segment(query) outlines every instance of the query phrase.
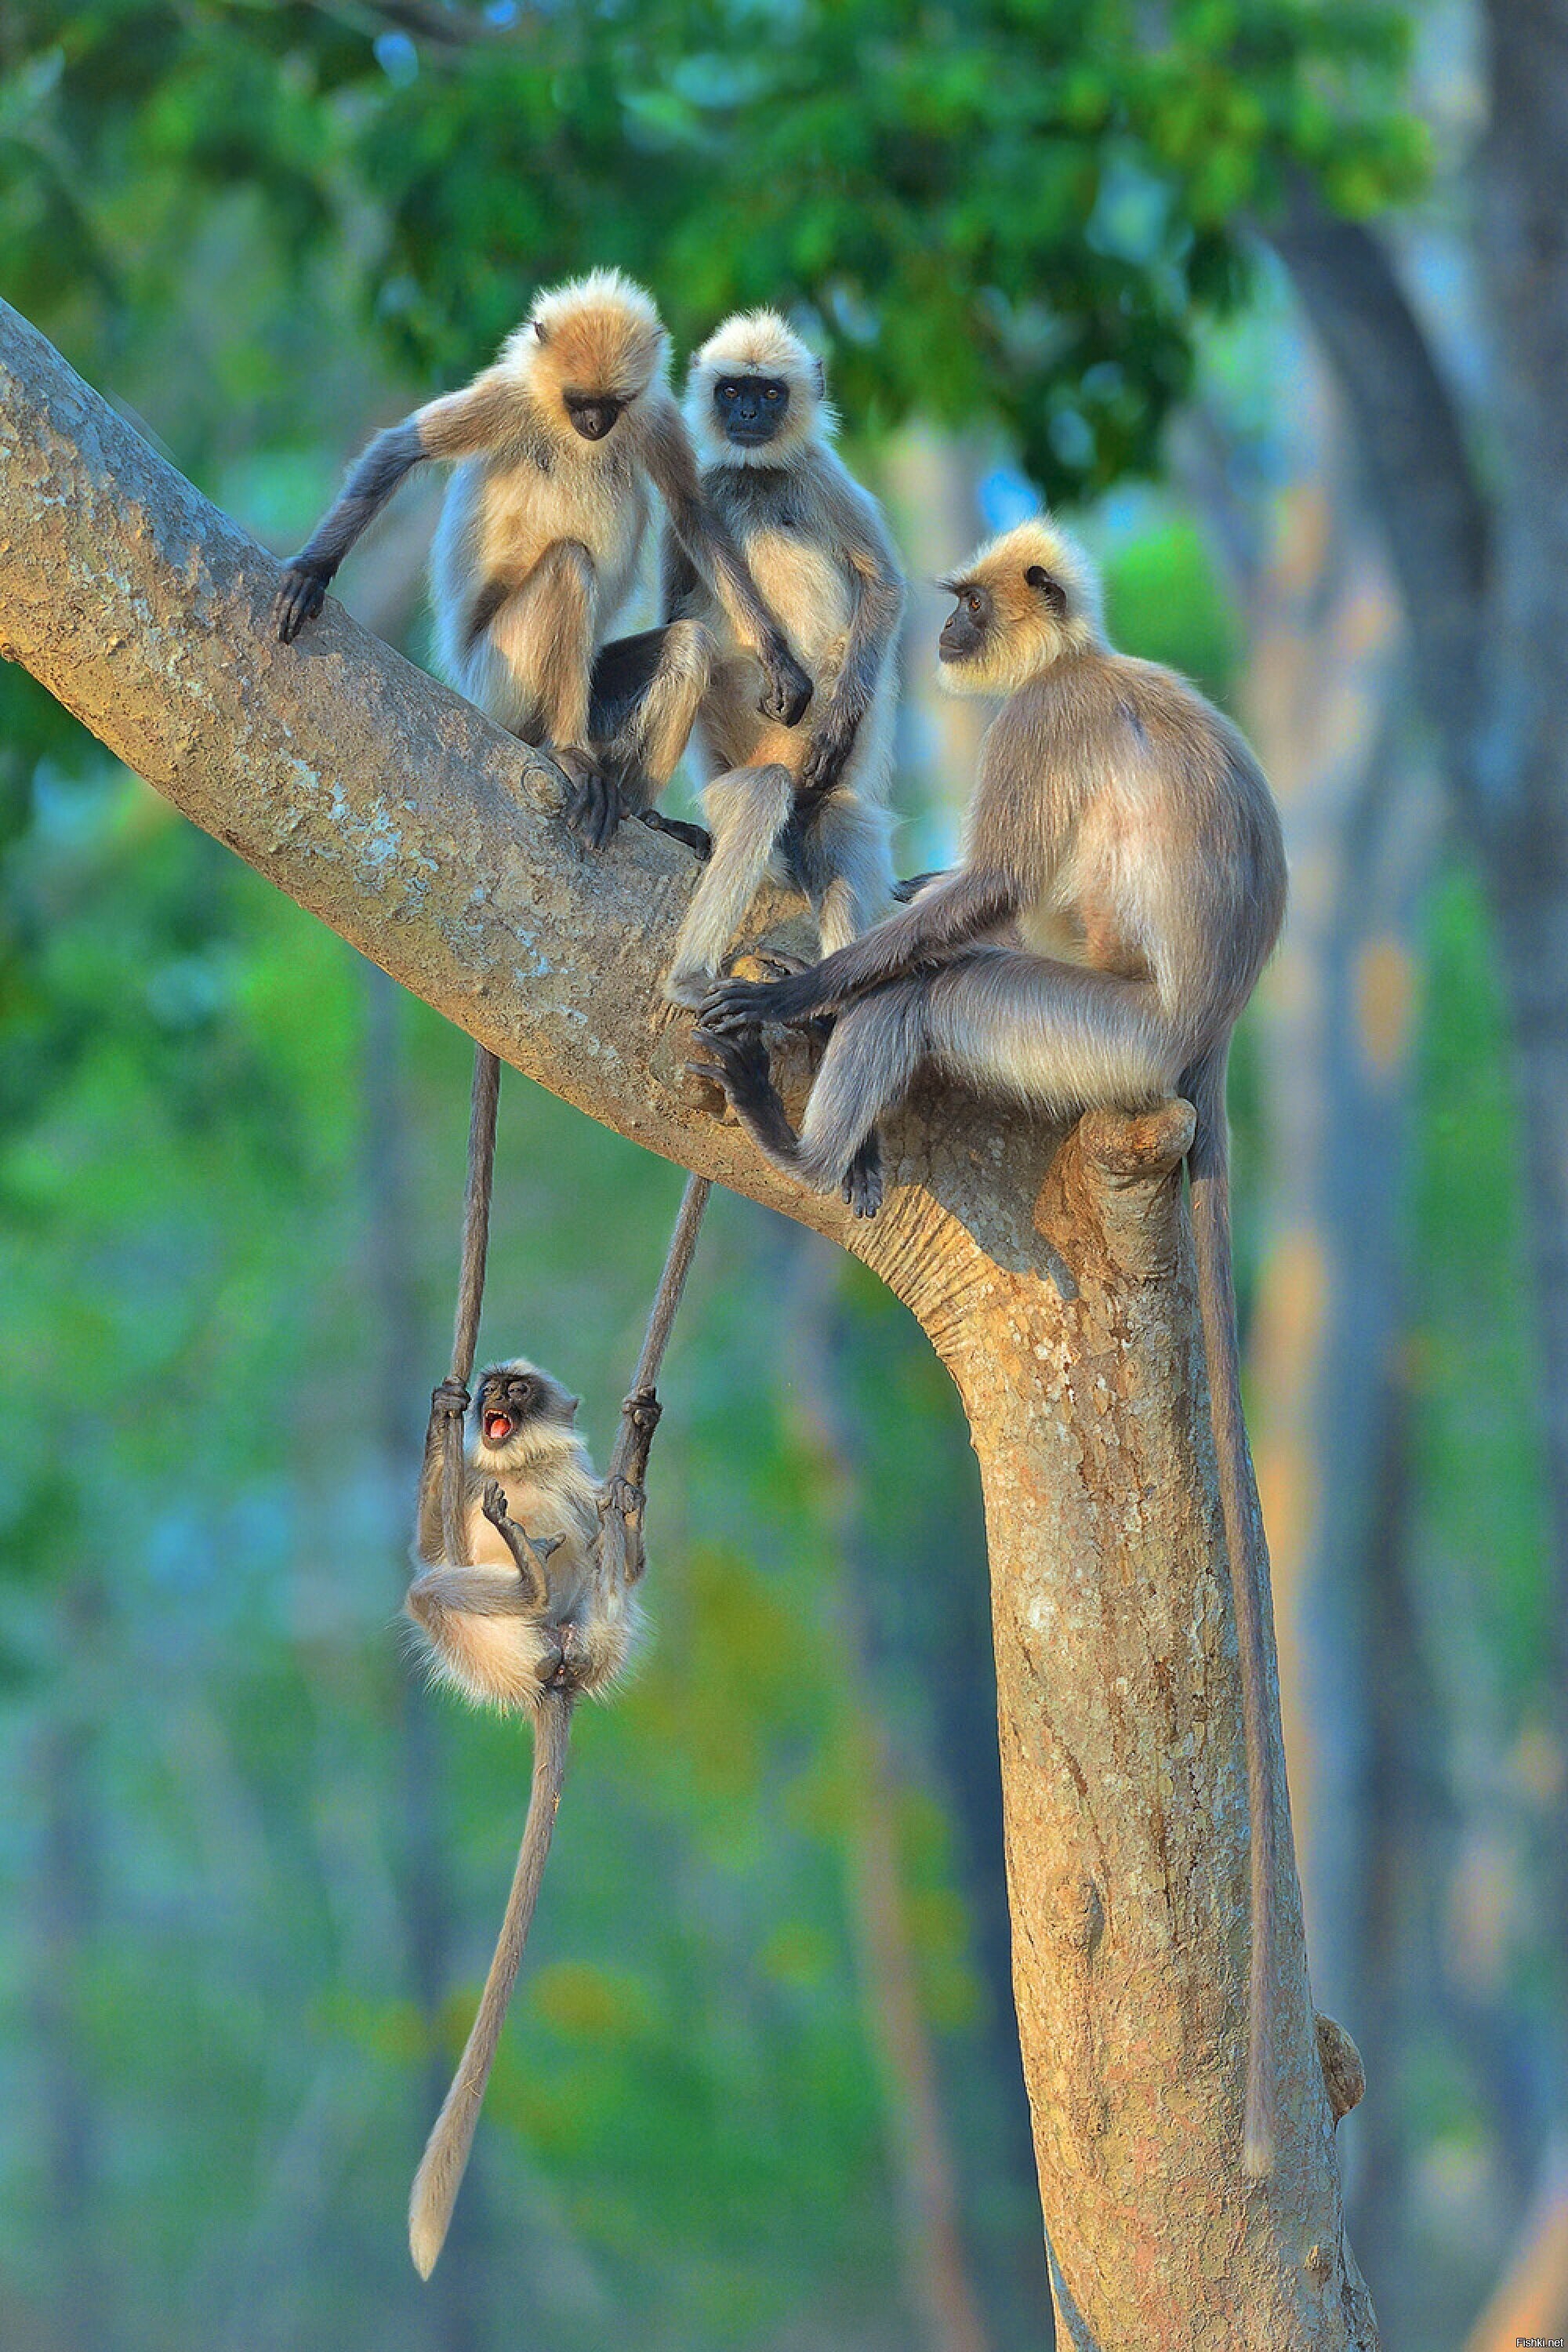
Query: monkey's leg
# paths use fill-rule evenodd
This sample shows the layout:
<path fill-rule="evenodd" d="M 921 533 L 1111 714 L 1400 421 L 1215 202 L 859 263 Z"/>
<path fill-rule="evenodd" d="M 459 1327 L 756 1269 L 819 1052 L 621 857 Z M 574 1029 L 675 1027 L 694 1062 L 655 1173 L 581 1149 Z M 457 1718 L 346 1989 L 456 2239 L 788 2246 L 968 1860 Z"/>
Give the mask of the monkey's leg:
<path fill-rule="evenodd" d="M 619 780 L 626 811 L 639 815 L 660 796 L 684 751 L 710 678 L 716 650 L 709 631 L 699 622 L 683 620 L 604 646 L 594 662 L 589 722 L 591 739 L 608 771 Z"/>
<path fill-rule="evenodd" d="M 927 977 L 924 1015 L 927 1052 L 938 1066 L 967 1084 L 1047 1112 L 1074 1115 L 1092 1104 L 1110 1104 L 1130 1109 L 1162 1100 L 1176 1088 L 1186 1056 L 1163 1015 L 1153 982 L 1057 961 L 1015 950 L 986 946 L 971 951 Z"/>
<path fill-rule="evenodd" d="M 447 1613 L 489 1618 L 533 1616 L 543 1604 L 521 1579 L 515 1585 L 499 1570 L 438 1566 L 422 1572 L 410 1585 L 405 1601 L 410 1613 L 428 1630 Z"/>
<path fill-rule="evenodd" d="M 814 908 L 824 957 L 850 943 L 890 910 L 893 885 L 887 811 L 865 802 L 846 786 L 828 795 L 801 827 L 790 861 Z"/>
<path fill-rule="evenodd" d="M 679 935 L 673 962 L 663 986 L 669 1003 L 694 1008 L 701 1002 L 739 926 L 762 885 L 773 847 L 789 817 L 795 793 L 790 770 L 776 763 L 733 771 L 714 780 L 702 793 L 704 808 L 713 829 L 714 845 Z"/>
<path fill-rule="evenodd" d="M 839 1191 L 859 1215 L 874 1215 L 882 1197 L 881 1155 L 876 1129 L 880 1117 L 902 1099 L 928 1050 L 926 1011 L 929 980 L 920 977 L 889 983 L 839 1013 L 808 1101 L 796 1152 L 795 1172 L 815 1190 Z"/>
<path fill-rule="evenodd" d="M 587 549 L 577 541 L 560 541 L 549 547 L 522 583 L 510 589 L 499 580 L 489 584 L 475 610 L 472 639 L 461 669 L 461 688 L 489 717 L 527 740 L 541 740 L 551 747 L 576 787 L 565 811 L 567 822 L 586 847 L 602 848 L 613 834 L 619 816 L 618 793 L 600 773 L 587 747 L 597 583 L 595 568 Z"/>

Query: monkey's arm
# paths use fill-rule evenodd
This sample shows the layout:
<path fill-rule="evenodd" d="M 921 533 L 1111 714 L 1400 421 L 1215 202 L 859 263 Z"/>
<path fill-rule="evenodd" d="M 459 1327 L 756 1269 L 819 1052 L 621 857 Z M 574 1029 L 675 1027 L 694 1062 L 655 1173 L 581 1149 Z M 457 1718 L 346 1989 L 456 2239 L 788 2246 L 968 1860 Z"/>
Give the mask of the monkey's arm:
<path fill-rule="evenodd" d="M 340 494 L 305 547 L 290 559 L 273 609 L 280 642 L 290 643 L 321 609 L 329 583 L 361 535 L 389 499 L 408 471 L 426 457 L 461 458 L 495 446 L 514 409 L 514 399 L 493 369 L 461 392 L 439 398 L 374 437 L 355 462 Z"/>
<path fill-rule="evenodd" d="M 470 1402 L 468 1391 L 461 1384 L 447 1379 L 433 1391 L 418 1491 L 416 1543 L 419 1556 L 427 1564 L 438 1563 L 444 1559 L 443 1501 L 444 1427 L 449 1419 L 461 1419 Z"/>
<path fill-rule="evenodd" d="M 798 722 L 812 697 L 812 681 L 795 656 L 781 628 L 763 602 L 727 526 L 701 499 L 695 459 L 681 416 L 672 399 L 649 406 L 645 444 L 649 474 L 665 503 L 670 529 L 696 571 L 709 582 L 740 642 L 760 660 L 766 677 L 760 709 L 768 719 L 791 727 Z"/>
<path fill-rule="evenodd" d="M 666 626 L 675 620 L 692 616 L 692 599 L 700 583 L 700 575 L 673 530 L 667 526 L 661 535 L 659 557 L 661 620 Z"/>
<path fill-rule="evenodd" d="M 721 1035 L 770 1023 L 799 1026 L 859 995 L 917 971 L 941 965 L 1019 910 L 1022 901 L 1016 882 L 998 871 L 963 867 L 927 888 L 916 902 L 871 929 L 859 939 L 803 971 L 773 982 L 721 982 L 707 993 L 700 1017 L 699 1028 Z"/>
<path fill-rule="evenodd" d="M 480 1501 L 484 1516 L 502 1538 L 512 1555 L 522 1588 L 533 1611 L 542 1611 L 548 1605 L 549 1591 L 546 1570 L 549 1559 L 565 1538 L 559 1536 L 535 1540 L 521 1524 L 510 1518 L 505 1489 L 494 1479 L 486 1483 Z"/>
<path fill-rule="evenodd" d="M 830 481 L 823 492 L 857 583 L 857 602 L 841 670 L 826 706 L 813 721 L 811 746 L 801 774 L 802 788 L 815 798 L 825 796 L 837 785 L 880 679 L 889 651 L 904 611 L 904 586 L 889 547 L 877 520 Z"/>

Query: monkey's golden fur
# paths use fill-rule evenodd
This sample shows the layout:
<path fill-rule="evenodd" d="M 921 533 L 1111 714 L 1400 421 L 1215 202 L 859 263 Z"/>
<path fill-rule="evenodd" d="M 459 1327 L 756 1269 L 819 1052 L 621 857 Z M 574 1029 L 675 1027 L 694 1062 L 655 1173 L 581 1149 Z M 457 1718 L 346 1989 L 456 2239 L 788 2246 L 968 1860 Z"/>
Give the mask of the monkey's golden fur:
<path fill-rule="evenodd" d="M 1109 652 L 1104 634 L 1100 584 L 1094 564 L 1075 540 L 1047 516 L 1033 517 L 980 548 L 968 562 L 938 584 L 959 598 L 971 583 L 988 588 L 995 599 L 1000 625 L 993 648 L 961 666 L 941 665 L 938 678 L 946 690 L 957 694 L 1011 694 L 1069 653 Z M 1028 572 L 1037 568 L 1059 583 L 1067 609 L 1059 614 L 1028 583 Z"/>

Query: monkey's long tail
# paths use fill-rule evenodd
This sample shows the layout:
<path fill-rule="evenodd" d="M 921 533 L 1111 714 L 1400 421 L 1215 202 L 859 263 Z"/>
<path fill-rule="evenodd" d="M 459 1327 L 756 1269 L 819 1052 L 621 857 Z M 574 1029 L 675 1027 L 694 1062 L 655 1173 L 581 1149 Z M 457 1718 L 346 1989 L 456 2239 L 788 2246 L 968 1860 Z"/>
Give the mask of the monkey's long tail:
<path fill-rule="evenodd" d="M 530 1803 L 510 1892 L 478 2012 L 455 2077 L 430 2135 L 410 2193 L 409 2240 L 414 2264 L 423 2279 L 429 2276 L 443 2246 L 468 2156 L 490 2069 L 517 1977 L 551 1843 L 565 1770 L 573 1700 L 570 1696 L 547 1691 L 536 1713 Z"/>
<path fill-rule="evenodd" d="M 1274 2160 L 1275 2104 L 1273 2028 L 1275 1821 L 1267 1723 L 1268 1673 L 1264 1621 L 1268 1584 L 1260 1538 L 1254 1542 L 1257 1505 L 1247 1451 L 1240 1389 L 1231 1238 L 1226 1093 L 1228 1038 L 1190 1074 L 1197 1123 L 1188 1160 L 1201 1316 L 1226 1541 L 1238 1634 L 1249 1814 L 1250 1947 L 1247 2008 L 1247 2053 L 1242 2161 L 1248 2177 L 1267 2178 Z"/>

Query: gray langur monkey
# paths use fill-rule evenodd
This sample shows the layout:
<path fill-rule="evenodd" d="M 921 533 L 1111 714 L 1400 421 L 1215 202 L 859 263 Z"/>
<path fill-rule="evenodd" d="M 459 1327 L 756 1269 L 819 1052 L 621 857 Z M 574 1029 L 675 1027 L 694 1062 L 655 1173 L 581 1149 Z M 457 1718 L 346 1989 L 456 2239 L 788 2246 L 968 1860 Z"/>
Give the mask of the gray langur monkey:
<path fill-rule="evenodd" d="M 711 671 L 715 646 L 705 626 L 690 619 L 616 640 L 609 634 L 637 578 L 650 519 L 650 488 L 662 497 L 670 530 L 708 587 L 728 629 L 752 656 L 761 709 L 773 721 L 794 724 L 812 688 L 725 530 L 700 498 L 695 457 L 668 383 L 668 336 L 649 297 L 616 270 L 600 270 L 541 294 L 494 363 L 462 390 L 433 401 L 371 441 L 307 546 L 289 561 L 274 608 L 279 637 L 289 644 L 321 608 L 327 586 L 356 541 L 413 466 L 429 457 L 455 461 L 431 556 L 437 663 L 444 676 L 489 716 L 529 744 L 547 747 L 574 785 L 567 817 L 587 846 L 604 847 L 624 813 L 647 817 L 681 754 Z"/>
<path fill-rule="evenodd" d="M 426 1565 L 409 1587 L 405 1607 L 426 1646 L 432 1675 L 473 1700 L 533 1715 L 534 1752 L 528 1813 L 502 1926 L 470 2035 L 414 2180 L 409 2210 L 410 2248 L 419 2274 L 427 2278 L 443 2245 L 534 1910 L 564 1777 L 572 1709 L 579 1696 L 604 1696 L 622 1675 L 640 1627 L 641 1613 L 627 1580 L 605 1570 L 601 1530 L 606 1507 L 640 1519 L 641 1484 L 658 1407 L 650 1391 L 638 1391 L 625 1408 L 637 1437 L 628 1476 L 606 1485 L 598 1479 L 574 1423 L 579 1400 L 531 1363 L 521 1358 L 485 1370 L 475 1390 L 460 1506 L 467 1564 L 452 1565 L 442 1558 L 444 1423 L 469 1409 L 467 1391 L 449 1380 L 434 1391 L 419 1490 L 417 1544 Z M 629 1553 L 632 1578 L 642 1573 L 640 1542 Z"/>
<path fill-rule="evenodd" d="M 665 614 L 671 625 L 696 621 L 719 641 L 696 729 L 709 780 L 701 796 L 714 845 L 682 927 L 664 992 L 674 1004 L 699 1005 L 769 868 L 810 899 L 825 953 L 847 943 L 887 910 L 892 898 L 887 800 L 896 688 L 895 641 L 903 606 L 903 583 L 879 505 L 850 476 L 835 451 L 822 364 L 775 313 L 764 310 L 729 318 L 694 357 L 688 378 L 687 420 L 700 458 L 702 497 L 726 527 L 812 678 L 815 697 L 804 723 L 782 722 L 757 702 L 755 659 L 673 530 L 664 540 Z"/>
<path fill-rule="evenodd" d="M 983 741 L 963 863 L 863 938 L 805 971 L 773 983 L 728 981 L 709 993 L 699 1031 L 706 1063 L 766 1156 L 817 1191 L 842 1190 L 859 1214 L 875 1214 L 883 1189 L 876 1125 L 925 1067 L 987 1093 L 1062 1116 L 1099 1104 L 1133 1108 L 1184 1094 L 1197 1114 L 1188 1164 L 1202 1321 L 1226 1538 L 1238 1627 L 1249 1789 L 1251 1941 L 1243 2168 L 1259 2178 L 1272 2168 L 1276 2107 L 1271 2026 L 1276 1792 L 1266 1731 L 1267 1559 L 1252 1538 L 1256 1507 L 1242 1419 L 1231 1255 L 1226 1081 L 1230 1034 L 1273 947 L 1284 915 L 1286 872 L 1279 819 L 1264 776 L 1238 730 L 1172 671 L 1112 652 L 1103 635 L 1097 579 L 1086 556 L 1044 516 L 987 544 L 947 583 L 957 602 L 939 641 L 943 678 L 954 690 L 1006 695 Z M 797 1138 L 771 1080 L 762 1024 L 806 1024 L 827 1014 L 834 1025 Z"/>

